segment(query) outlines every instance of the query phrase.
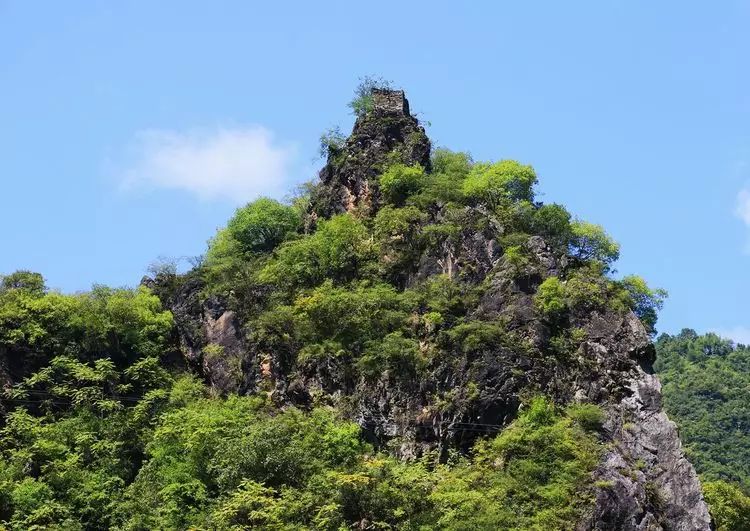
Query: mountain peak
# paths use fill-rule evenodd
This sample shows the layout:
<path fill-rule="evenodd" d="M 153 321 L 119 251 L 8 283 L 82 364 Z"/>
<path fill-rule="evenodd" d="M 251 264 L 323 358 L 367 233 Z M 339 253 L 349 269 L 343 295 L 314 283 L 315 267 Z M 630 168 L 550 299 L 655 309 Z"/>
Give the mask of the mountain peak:
<path fill-rule="evenodd" d="M 397 163 L 409 166 L 419 165 L 429 172 L 430 164 L 431 143 L 418 119 L 410 114 L 409 103 L 403 90 L 381 89 L 372 89 L 370 93 L 371 100 L 365 112 L 359 115 L 348 138 L 338 144 L 329 144 L 326 164 L 319 173 L 320 183 L 313 194 L 311 211 L 314 217 L 329 217 L 335 214 L 360 210 L 367 214 L 372 214 L 381 206 L 378 178 L 388 166 Z"/>
<path fill-rule="evenodd" d="M 406 116 L 410 116 L 409 102 L 406 98 L 403 90 L 381 89 L 372 89 L 372 110 L 375 112 L 380 112 L 397 114 L 401 114 Z"/>

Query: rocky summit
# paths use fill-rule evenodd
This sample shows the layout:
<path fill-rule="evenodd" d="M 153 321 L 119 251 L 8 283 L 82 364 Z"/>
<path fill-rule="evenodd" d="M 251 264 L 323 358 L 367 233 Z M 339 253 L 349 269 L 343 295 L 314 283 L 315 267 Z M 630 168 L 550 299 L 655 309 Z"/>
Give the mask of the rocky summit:
<path fill-rule="evenodd" d="M 372 94 L 371 108 L 357 119 L 351 134 L 342 145 L 333 147 L 329 152 L 328 161 L 319 174 L 320 183 L 311 199 L 313 215 L 325 217 L 358 209 L 373 214 L 381 204 L 377 183 L 378 172 L 388 163 L 399 162 L 408 165 L 419 165 L 428 170 L 430 166 L 431 144 L 418 120 L 410 114 L 409 104 L 403 91 L 379 90 L 375 89 Z"/>

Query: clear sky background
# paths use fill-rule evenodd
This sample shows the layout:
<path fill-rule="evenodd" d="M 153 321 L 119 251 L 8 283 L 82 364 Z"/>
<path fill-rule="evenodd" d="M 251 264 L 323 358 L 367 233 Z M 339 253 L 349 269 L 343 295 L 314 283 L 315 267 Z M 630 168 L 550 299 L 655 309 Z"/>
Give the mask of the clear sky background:
<path fill-rule="evenodd" d="M 750 1 L 464 2 L 369 2 L 131 1 L 125 2 L 0 0 L 0 273 L 25 268 L 43 272 L 51 286 L 68 291 L 86 290 L 94 283 L 134 286 L 157 256 L 196 256 L 238 205 L 262 193 L 280 197 L 296 183 L 311 179 L 321 162 L 315 160 L 319 133 L 335 124 L 348 131 L 353 121 L 346 107 L 359 76 L 381 75 L 406 89 L 414 111 L 419 112 L 435 145 L 470 151 L 476 160 L 514 158 L 536 167 L 543 201 L 563 203 L 577 216 L 603 225 L 623 245 L 619 273 L 638 273 L 671 293 L 657 328 L 671 333 L 684 327 L 717 331 L 750 344 L 750 47 Z"/>

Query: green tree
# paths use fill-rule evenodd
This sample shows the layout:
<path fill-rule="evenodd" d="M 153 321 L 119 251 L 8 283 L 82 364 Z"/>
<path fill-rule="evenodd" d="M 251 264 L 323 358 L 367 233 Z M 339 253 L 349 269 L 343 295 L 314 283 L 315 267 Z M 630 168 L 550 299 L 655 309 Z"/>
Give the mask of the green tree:
<path fill-rule="evenodd" d="M 401 206 L 408 197 L 418 192 L 424 184 L 425 176 L 424 169 L 417 165 L 413 166 L 407 166 L 403 164 L 392 164 L 379 178 L 380 190 L 386 200 L 390 203 L 397 206 Z"/>
<path fill-rule="evenodd" d="M 346 138 L 342 133 L 339 127 L 337 126 L 327 130 L 320 136 L 319 145 L 319 156 L 322 158 L 326 158 L 330 156 L 336 157 L 342 150 L 346 140 Z"/>
<path fill-rule="evenodd" d="M 714 334 L 697 335 L 694 330 L 686 329 L 675 335 L 661 334 L 656 342 L 656 360 L 654 367 L 662 382 L 665 411 L 680 427 L 680 434 L 689 456 L 697 471 L 705 481 L 722 480 L 738 484 L 745 492 L 750 492 L 750 433 L 741 427 L 750 425 L 750 413 L 746 405 L 750 402 L 750 348 L 739 346 Z"/>
<path fill-rule="evenodd" d="M 432 171 L 424 177 L 420 193 L 410 198 L 409 202 L 419 206 L 422 210 L 438 204 L 443 205 L 453 203 L 459 204 L 464 201 L 463 182 L 470 172 L 473 165 L 472 159 L 467 153 L 453 152 L 443 148 L 434 150 L 431 161 Z"/>
<path fill-rule="evenodd" d="M 582 221 L 574 221 L 571 226 L 572 233 L 571 248 L 572 254 L 579 259 L 588 261 L 595 260 L 607 265 L 611 264 L 619 258 L 620 249 L 619 244 L 612 239 L 604 230 L 602 226 Z"/>
<path fill-rule="evenodd" d="M 554 319 L 560 316 L 567 308 L 565 287 L 558 277 L 554 276 L 550 276 L 542 282 L 537 291 L 535 298 L 535 303 L 540 312 L 547 317 Z"/>
<path fill-rule="evenodd" d="M 0 345 L 4 345 L 12 354 L 13 362 L 17 361 L 29 371 L 37 370 L 42 362 L 61 353 L 75 358 L 91 360 L 107 356 L 121 366 L 143 356 L 159 356 L 164 352 L 171 337 L 173 322 L 171 313 L 163 310 L 159 299 L 143 286 L 136 289 L 114 289 L 95 285 L 91 292 L 72 295 L 65 295 L 55 292 L 45 293 L 36 289 L 12 289 L 0 292 Z"/>
<path fill-rule="evenodd" d="M 259 277 L 261 281 L 272 283 L 292 289 L 308 286 L 314 286 L 329 278 L 339 283 L 353 279 L 366 272 L 373 264 L 375 256 L 373 243 L 364 224 L 349 214 L 342 214 L 320 222 L 316 232 L 300 239 L 287 242 L 279 248 L 276 256 L 260 273 Z"/>
<path fill-rule="evenodd" d="M 389 205 L 380 209 L 373 222 L 373 234 L 379 257 L 379 262 L 385 276 L 396 284 L 404 283 L 413 269 L 424 246 L 421 229 L 427 220 L 427 215 L 419 209 L 413 206 L 409 206 L 402 208 L 394 208 Z"/>
<path fill-rule="evenodd" d="M 275 200 L 268 198 L 260 198 L 237 210 L 234 215 L 229 221 L 225 230 L 226 234 L 217 236 L 209 249 L 209 260 L 224 251 L 220 247 L 215 249 L 213 245 L 226 246 L 230 245 L 225 239 L 229 239 L 236 245 L 236 249 L 242 253 L 259 253 L 271 251 L 300 226 L 300 219 L 298 211 L 292 207 L 284 205 Z"/>
<path fill-rule="evenodd" d="M 8 275 L 0 276 L 0 291 L 7 291 L 13 289 L 20 289 L 35 294 L 42 295 L 46 290 L 45 282 L 42 275 L 38 273 L 25 270 L 20 270 Z"/>
<path fill-rule="evenodd" d="M 505 160 L 495 163 L 481 163 L 475 164 L 463 184 L 463 191 L 466 197 L 475 201 L 483 202 L 493 208 L 499 205 L 502 200 L 519 201 L 533 201 L 534 196 L 533 188 L 537 181 L 536 174 L 531 166 L 521 164 L 512 160 Z"/>
<path fill-rule="evenodd" d="M 711 513 L 715 520 L 717 531 L 750 531 L 750 497 L 743 492 L 735 485 L 722 481 L 703 482 L 703 489 L 706 500 L 710 507 Z"/>
<path fill-rule="evenodd" d="M 567 250 L 568 245 L 572 238 L 571 217 L 569 213 L 563 206 L 556 204 L 545 204 L 534 211 L 531 223 L 531 231 L 535 234 L 541 235 L 547 243 L 557 249 L 561 248 Z"/>
<path fill-rule="evenodd" d="M 298 316 L 297 325 L 304 335 L 305 342 L 318 343 L 327 340 L 332 340 L 351 350 L 358 350 L 365 342 L 380 338 L 402 326 L 407 316 L 406 305 L 402 297 L 391 285 L 360 282 L 338 287 L 327 281 L 306 296 L 299 297 L 294 304 L 294 309 Z"/>
<path fill-rule="evenodd" d="M 426 361 L 421 355 L 418 341 L 412 338 L 404 337 L 402 332 L 398 331 L 387 335 L 381 340 L 367 342 L 363 354 L 356 364 L 362 373 L 371 378 L 380 376 L 385 370 L 394 378 L 414 378 L 424 366 Z"/>
<path fill-rule="evenodd" d="M 629 275 L 622 279 L 621 284 L 628 294 L 627 303 L 643 323 L 647 330 L 654 335 L 655 331 L 655 326 L 657 319 L 657 312 L 661 309 L 668 294 L 665 290 L 657 288 L 653 289 L 649 287 L 644 279 L 636 275 Z"/>
<path fill-rule="evenodd" d="M 443 474 L 430 498 L 435 505 L 438 517 L 437 528 L 457 530 L 492 529 L 525 530 L 530 529 L 572 529 L 592 499 L 590 488 L 590 475 L 596 466 L 601 449 L 594 435 L 556 410 L 550 402 L 540 397 L 533 400 L 517 421 L 493 439 L 480 442 L 476 445 L 472 462 L 465 462 L 452 470 L 440 470 Z"/>
<path fill-rule="evenodd" d="M 357 117 L 363 116 L 372 110 L 373 106 L 373 98 L 372 94 L 374 90 L 389 90 L 393 88 L 392 82 L 381 77 L 369 76 L 365 76 L 364 78 L 360 78 L 359 83 L 356 88 L 354 98 L 349 102 L 348 106 Z"/>

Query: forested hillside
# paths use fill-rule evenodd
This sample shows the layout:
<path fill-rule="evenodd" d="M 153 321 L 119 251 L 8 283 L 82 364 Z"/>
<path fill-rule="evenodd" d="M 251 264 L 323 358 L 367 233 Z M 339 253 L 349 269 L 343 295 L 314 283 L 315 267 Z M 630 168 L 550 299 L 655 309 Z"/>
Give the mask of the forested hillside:
<path fill-rule="evenodd" d="M 351 104 L 357 120 L 349 138 L 332 132 L 321 139 L 326 162 L 318 178 L 287 203 L 263 197 L 239 209 L 210 242 L 204 259 L 183 275 L 166 263 L 132 290 L 95 286 L 89 293 L 68 295 L 48 290 L 40 274 L 20 271 L 3 277 L 0 289 L 0 377 L 3 383 L 0 476 L 0 518 L 9 529 L 693 529 L 708 529 L 709 517 L 693 467 L 683 456 L 677 432 L 662 410 L 659 385 L 652 373 L 656 316 L 665 294 L 636 276 L 616 277 L 612 267 L 621 250 L 601 227 L 573 217 L 562 205 L 540 203 L 534 195 L 538 177 L 531 166 L 511 160 L 475 161 L 467 154 L 433 148 L 402 92 L 366 84 Z M 709 491 L 719 525 L 739 530 L 743 499 L 721 484 Z M 706 474 L 746 482 L 746 460 L 711 469 L 714 449 L 690 442 L 691 451 Z M 681 419 L 677 361 L 670 358 L 669 337 L 659 340 L 669 409 Z M 726 443 L 744 460 L 740 432 Z M 742 363 L 740 355 L 726 354 L 727 363 Z"/>
<path fill-rule="evenodd" d="M 719 507 L 728 502 L 735 507 L 725 507 L 727 514 L 721 520 L 726 522 L 725 529 L 750 529 L 750 421 L 750 348 L 743 345 L 736 345 L 713 334 L 699 336 L 694 330 L 686 329 L 674 336 L 663 334 L 656 343 L 657 357 L 655 367 L 663 383 L 665 408 L 672 419 L 677 422 L 688 456 L 701 476 L 708 499 L 718 512 Z"/>

